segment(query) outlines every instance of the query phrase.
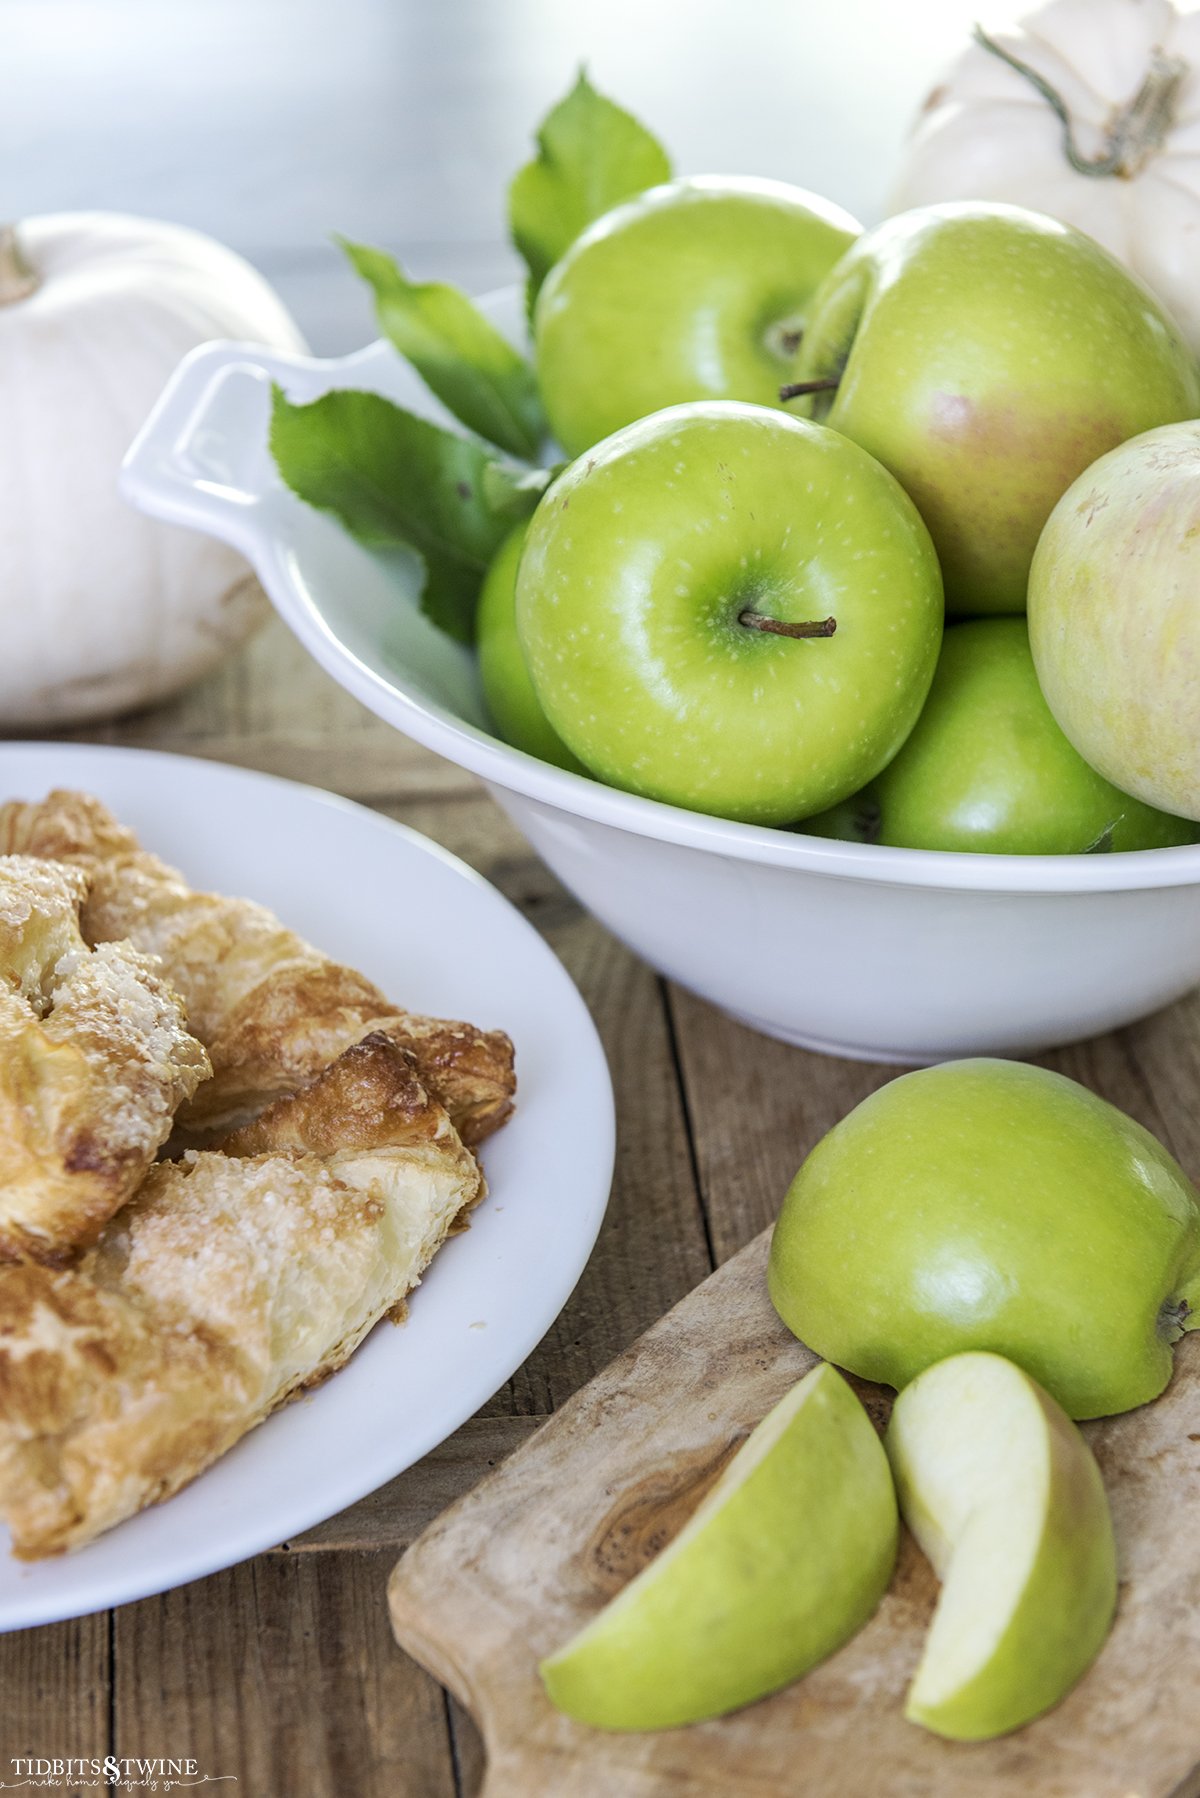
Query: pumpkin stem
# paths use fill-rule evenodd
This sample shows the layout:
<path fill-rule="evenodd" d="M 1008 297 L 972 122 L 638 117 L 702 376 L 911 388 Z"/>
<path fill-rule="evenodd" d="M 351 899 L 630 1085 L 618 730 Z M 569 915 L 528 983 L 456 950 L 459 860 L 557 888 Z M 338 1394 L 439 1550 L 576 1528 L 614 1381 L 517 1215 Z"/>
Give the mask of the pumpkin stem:
<path fill-rule="evenodd" d="M 1068 107 L 1057 89 L 1031 66 L 1000 45 L 976 23 L 972 35 L 979 46 L 1021 75 L 1046 101 L 1063 125 L 1063 152 L 1073 171 L 1086 176 L 1132 178 L 1160 149 L 1173 123 L 1177 92 L 1189 69 L 1183 58 L 1168 56 L 1157 46 L 1152 50 L 1149 67 L 1140 87 L 1128 103 L 1113 110 L 1105 127 L 1101 151 L 1093 157 L 1085 157 L 1078 148 Z"/>
<path fill-rule="evenodd" d="M 0 225 L 0 306 L 27 298 L 40 286 L 39 277 L 23 253 L 13 225 Z"/>

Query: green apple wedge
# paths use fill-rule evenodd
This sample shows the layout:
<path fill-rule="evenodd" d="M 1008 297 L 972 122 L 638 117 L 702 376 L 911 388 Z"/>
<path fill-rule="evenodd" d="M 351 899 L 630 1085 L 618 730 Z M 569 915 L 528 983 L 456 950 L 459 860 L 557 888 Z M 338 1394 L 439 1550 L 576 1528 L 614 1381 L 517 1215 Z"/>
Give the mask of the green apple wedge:
<path fill-rule="evenodd" d="M 813 292 L 861 229 L 853 218 L 829 202 L 784 182 L 740 177 L 700 177 L 662 184 L 605 214 L 580 236 L 551 272 L 540 293 L 534 316 L 535 356 L 540 390 L 553 433 L 570 456 L 577 454 L 624 425 L 674 403 L 713 398 L 778 405 L 778 389 L 795 367 L 797 345 Z"/>
<path fill-rule="evenodd" d="M 1039 540 L 1029 583 L 1029 626 L 1038 674 L 1053 713 L 1072 744 L 1103 774 L 1146 801 L 1200 820 L 1200 611 L 1196 600 L 1200 571 L 1200 422 L 1187 422 L 1148 432 L 1112 451 L 1090 467 L 1058 502 Z"/>
<path fill-rule="evenodd" d="M 813 297 L 795 379 L 825 387 L 803 402 L 808 411 L 859 442 L 896 474 L 926 520 L 941 559 L 950 613 L 1021 613 L 1037 536 L 1058 499 L 1089 464 L 1127 438 L 1200 412 L 1200 374 L 1190 348 L 1149 291 L 1092 240 L 1052 219 L 1017 207 L 965 201 L 921 208 L 897 216 L 857 240 Z"/>
<path fill-rule="evenodd" d="M 969 1348 L 1006 1355 L 1038 1380 L 1072 1416 L 1086 1418 L 1121 1412 L 1156 1398 L 1171 1376 L 1174 1341 L 1200 1323 L 1200 1209 L 1195 1188 L 1165 1148 L 1145 1128 L 1071 1079 L 1021 1062 L 976 1058 L 923 1069 L 893 1080 L 859 1104 L 811 1151 L 788 1190 L 773 1234 L 768 1271 L 769 1293 L 785 1324 L 816 1353 L 861 1376 L 901 1388 L 933 1362 Z"/>
<path fill-rule="evenodd" d="M 664 1729 L 710 1718 L 747 1705 L 803 1675 L 854 1635 L 873 1614 L 889 1583 L 897 1551 L 898 1519 L 892 1478 L 880 1439 L 857 1398 L 835 1369 L 820 1364 L 801 1379 L 758 1425 L 676 1538 L 575 1637 L 540 1666 L 547 1693 L 561 1711 L 595 1727 L 619 1731 Z"/>
<path fill-rule="evenodd" d="M 535 692 L 518 636 L 516 621 L 516 578 L 528 524 L 524 520 L 507 536 L 488 567 L 481 590 L 476 622 L 476 639 L 481 682 L 487 707 L 501 737 L 513 746 L 544 761 L 574 772 L 587 773 L 550 725 Z"/>
<path fill-rule="evenodd" d="M 1141 850 L 1196 842 L 1200 828 L 1120 791 L 1087 763 L 1059 728 L 1038 684 L 1025 620 L 1015 617 L 976 620 L 953 625 L 946 631 L 933 684 L 917 724 L 896 757 L 863 794 L 801 826 L 806 833 L 920 849 L 1008 854 L 1074 854 L 1092 850 Z"/>
<path fill-rule="evenodd" d="M 903 1517 L 943 1585 L 906 1705 L 906 1717 L 943 1736 L 966 1742 L 987 1739 L 1017 1729 L 1057 1704 L 1092 1664 L 1108 1635 L 1117 1601 L 1117 1564 L 1109 1506 L 1098 1465 L 1079 1431 L 1049 1394 L 1012 1362 L 991 1353 L 967 1352 L 936 1363 L 907 1386 L 896 1401 L 885 1441 Z"/>
<path fill-rule="evenodd" d="M 556 733 L 594 773 L 615 786 L 694 810 L 764 824 L 789 824 L 854 792 L 891 760 L 917 719 L 933 674 L 943 629 L 940 575 L 928 532 L 897 483 L 876 461 L 837 433 L 759 406 L 715 401 L 670 408 L 619 431 L 572 464 L 545 493 L 530 524 L 517 580 L 517 628 L 538 699 Z"/>

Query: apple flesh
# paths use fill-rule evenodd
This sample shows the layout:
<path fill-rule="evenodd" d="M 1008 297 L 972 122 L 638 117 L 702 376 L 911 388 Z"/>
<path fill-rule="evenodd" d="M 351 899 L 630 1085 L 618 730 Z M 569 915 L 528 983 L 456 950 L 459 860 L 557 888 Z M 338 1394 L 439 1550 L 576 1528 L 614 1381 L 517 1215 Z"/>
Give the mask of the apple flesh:
<path fill-rule="evenodd" d="M 1018 1728 L 1058 1703 L 1091 1665 L 1108 1635 L 1117 1601 L 1117 1569 L 1111 1517 L 1099 1467 L 1081 1434 L 1047 1392 L 1014 1364 L 994 1354 L 969 1352 L 939 1362 L 917 1377 L 897 1398 L 886 1440 L 903 1518 L 943 1584 L 940 1598 L 907 1700 L 905 1716 L 944 1737 L 970 1741 L 987 1739 Z"/>
<path fill-rule="evenodd" d="M 872 1616 L 891 1578 L 899 1536 L 896 1497 L 884 1449 L 862 1406 L 836 1370 L 824 1364 L 808 1373 L 756 1428 L 675 1540 L 565 1647 L 540 1665 L 551 1702 L 577 1720 L 608 1730 L 659 1730 L 713 1717 L 753 1702 L 799 1677 L 847 1641 Z"/>
<path fill-rule="evenodd" d="M 501 737 L 513 746 L 544 761 L 573 772 L 587 773 L 550 725 L 539 702 L 521 648 L 516 625 L 516 579 L 528 523 L 522 521 L 503 542 L 489 566 L 482 586 L 476 622 L 476 638 L 481 682 L 487 707 Z"/>
<path fill-rule="evenodd" d="M 942 564 L 948 610 L 968 614 L 1022 612 L 1037 537 L 1058 499 L 1091 462 L 1131 436 L 1200 412 L 1200 374 L 1180 332 L 1141 283 L 1089 238 L 1049 218 L 1012 206 L 963 202 L 924 207 L 898 216 L 856 241 L 813 298 L 795 379 L 833 381 L 837 388 L 804 401 L 809 413 L 847 434 L 886 465 L 911 495 L 931 532 Z"/>
<path fill-rule="evenodd" d="M 545 493 L 530 525 L 517 582 L 517 627 L 538 699 L 555 731 L 582 762 L 613 785 L 691 809 L 763 824 L 790 823 L 854 792 L 891 760 L 916 720 L 932 677 L 942 632 L 941 580 L 927 531 L 895 480 L 864 451 L 830 430 L 755 406 L 710 402 L 672 408 L 627 427 L 577 461 Z"/>
<path fill-rule="evenodd" d="M 894 1080 L 859 1104 L 811 1152 L 788 1189 L 773 1236 L 768 1274 L 771 1297 L 785 1324 L 813 1350 L 858 1375 L 902 1388 L 928 1365 L 967 1348 L 1007 1355 L 1038 1380 L 1074 1418 L 1122 1412 L 1157 1397 L 1171 1376 L 1174 1341 L 1200 1323 L 1200 1220 L 1195 1188 L 1151 1133 L 1105 1101 L 1061 1075 L 1017 1062 L 977 1058 L 924 1069 Z"/>
<path fill-rule="evenodd" d="M 920 849 L 1015 854 L 1075 854 L 1091 849 L 1138 850 L 1196 842 L 1198 829 L 1118 790 L 1082 758 L 1058 726 L 1038 684 L 1025 621 L 1018 617 L 979 620 L 953 625 L 946 631 L 932 688 L 917 724 L 896 757 L 863 794 L 802 826 L 807 833 Z"/>
<path fill-rule="evenodd" d="M 1077 480 L 1056 506 L 1039 541 L 1029 582 L 1029 625 L 1037 671 L 1052 712 L 1074 747 L 1108 778 L 1146 802 L 1200 821 L 1200 504 L 1200 423 L 1188 422 L 1153 430 L 1102 457 Z"/>
<path fill-rule="evenodd" d="M 583 233 L 549 275 L 539 295 L 533 321 L 538 383 L 553 432 L 570 456 L 577 454 L 622 426 L 669 405 L 700 399 L 736 399 L 777 406 L 779 388 L 795 368 L 797 342 L 811 297 L 823 278 L 860 231 L 857 222 L 834 205 L 784 182 L 738 177 L 701 177 L 661 185 L 609 212 Z"/>

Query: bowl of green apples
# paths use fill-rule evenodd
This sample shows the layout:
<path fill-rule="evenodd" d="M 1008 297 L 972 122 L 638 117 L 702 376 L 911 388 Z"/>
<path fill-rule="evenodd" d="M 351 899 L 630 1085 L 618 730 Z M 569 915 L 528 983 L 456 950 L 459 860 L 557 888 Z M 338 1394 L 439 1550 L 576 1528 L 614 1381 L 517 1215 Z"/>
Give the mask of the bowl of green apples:
<path fill-rule="evenodd" d="M 920 208 L 865 234 L 838 208 L 783 183 L 726 178 L 675 181 L 652 138 L 582 81 L 543 125 L 539 156 L 512 184 L 512 225 L 531 283 L 476 304 L 442 284 L 411 282 L 383 252 L 348 245 L 356 271 L 371 284 L 384 337 L 358 354 L 327 362 L 227 343 L 204 346 L 184 361 L 126 459 L 124 492 L 146 510 L 222 537 L 246 554 L 282 616 L 323 666 L 381 718 L 481 778 L 551 868 L 590 911 L 659 970 L 762 1031 L 818 1049 L 902 1063 L 1035 1050 L 1128 1023 L 1200 983 L 1200 788 L 1120 760 L 1087 760 L 1089 659 L 1070 656 L 1071 594 L 1053 573 L 1032 643 L 1024 612 L 1038 541 L 1053 518 L 1056 568 L 1081 561 L 1105 501 L 1075 489 L 1098 458 L 1188 424 L 1200 411 L 1200 374 L 1174 323 L 1141 284 L 1086 236 L 1019 207 L 964 202 Z M 1200 662 L 1200 624 L 1177 617 L 1189 546 L 1182 501 L 1172 511 L 1175 565 L 1157 577 L 1171 616 L 1159 700 L 1140 674 L 1129 699 L 1156 712 L 1157 742 L 1200 736 L 1189 669 Z M 1139 534 L 1154 530 L 1152 480 L 1144 506 L 1096 548 L 1086 598 L 1089 630 L 1120 613 Z M 1122 661 L 1105 665 L 1105 717 L 1119 713 Z M 1042 687 L 1049 664 L 1071 690 L 1053 712 Z M 608 188 L 582 167 L 608 141 Z M 1143 569 L 1135 592 L 1143 626 L 1155 609 Z"/>

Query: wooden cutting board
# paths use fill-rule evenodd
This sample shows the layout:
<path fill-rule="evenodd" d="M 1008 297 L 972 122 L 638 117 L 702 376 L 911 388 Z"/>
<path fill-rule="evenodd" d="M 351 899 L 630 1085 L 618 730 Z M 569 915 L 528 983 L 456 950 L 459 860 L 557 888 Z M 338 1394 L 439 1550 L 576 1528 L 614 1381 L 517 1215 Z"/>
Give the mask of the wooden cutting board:
<path fill-rule="evenodd" d="M 398 1642 L 462 1699 L 481 1727 L 488 1753 L 485 1798 L 675 1798 L 683 1793 L 738 1798 L 1155 1798 L 1200 1796 L 1200 1332 L 1179 1344 L 1171 1389 L 1154 1406 L 1085 1427 L 1109 1485 L 1120 1556 L 1120 1600 L 1114 1631 L 1094 1668 L 1056 1711 L 1012 1736 L 989 1744 L 949 1745 L 903 1720 L 902 1701 L 936 1597 L 934 1575 L 906 1534 L 892 1587 L 873 1620 L 851 1643 L 793 1687 L 731 1717 L 682 1730 L 629 1736 L 596 1732 L 556 1714 L 543 1693 L 535 1668 L 673 1536 L 754 1424 L 815 1360 L 780 1324 L 765 1294 L 766 1232 L 701 1285 L 560 1411 L 533 1439 L 426 1531 L 396 1566 L 388 1593 Z M 857 1388 L 879 1425 L 886 1420 L 891 1394 L 862 1382 Z"/>

